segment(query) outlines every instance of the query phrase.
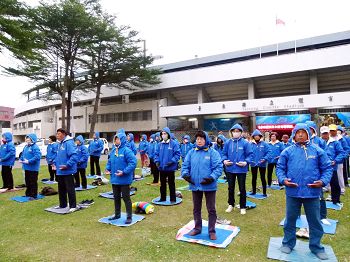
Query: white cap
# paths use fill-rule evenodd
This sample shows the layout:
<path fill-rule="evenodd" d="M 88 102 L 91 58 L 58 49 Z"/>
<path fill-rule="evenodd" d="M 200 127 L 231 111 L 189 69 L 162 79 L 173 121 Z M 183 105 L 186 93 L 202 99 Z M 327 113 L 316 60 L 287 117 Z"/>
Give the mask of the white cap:
<path fill-rule="evenodd" d="M 324 133 L 329 133 L 330 131 L 329 127 L 327 126 L 323 126 L 320 128 L 320 132 L 321 134 Z"/>

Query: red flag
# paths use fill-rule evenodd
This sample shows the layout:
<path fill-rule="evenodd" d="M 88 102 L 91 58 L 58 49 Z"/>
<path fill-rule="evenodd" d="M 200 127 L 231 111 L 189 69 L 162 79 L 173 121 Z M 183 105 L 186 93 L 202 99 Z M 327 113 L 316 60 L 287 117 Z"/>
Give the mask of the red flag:
<path fill-rule="evenodd" d="M 276 25 L 284 25 L 285 27 L 285 23 L 282 19 L 276 18 Z"/>

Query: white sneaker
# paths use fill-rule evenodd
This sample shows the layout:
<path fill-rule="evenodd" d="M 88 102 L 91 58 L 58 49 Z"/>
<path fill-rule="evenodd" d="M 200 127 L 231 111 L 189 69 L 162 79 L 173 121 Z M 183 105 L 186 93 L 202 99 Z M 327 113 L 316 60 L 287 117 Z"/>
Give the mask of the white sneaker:
<path fill-rule="evenodd" d="M 241 209 L 240 211 L 241 215 L 245 215 L 246 213 L 246 209 Z"/>
<path fill-rule="evenodd" d="M 331 223 L 326 219 L 322 219 L 321 222 L 326 225 L 331 225 Z"/>
<path fill-rule="evenodd" d="M 230 204 L 226 210 L 224 211 L 227 213 L 233 212 L 231 211 L 235 208 L 231 205 Z"/>
<path fill-rule="evenodd" d="M 74 212 L 78 210 L 77 208 L 70 208 L 68 212 L 70 213 Z"/>

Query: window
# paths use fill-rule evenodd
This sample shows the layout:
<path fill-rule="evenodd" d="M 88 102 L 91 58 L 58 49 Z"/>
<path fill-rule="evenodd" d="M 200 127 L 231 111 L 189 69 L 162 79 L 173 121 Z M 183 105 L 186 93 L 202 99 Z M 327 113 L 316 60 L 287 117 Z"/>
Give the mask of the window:
<path fill-rule="evenodd" d="M 150 111 L 143 111 L 142 114 L 142 119 L 143 121 L 152 120 L 152 111 L 148 110 Z"/>

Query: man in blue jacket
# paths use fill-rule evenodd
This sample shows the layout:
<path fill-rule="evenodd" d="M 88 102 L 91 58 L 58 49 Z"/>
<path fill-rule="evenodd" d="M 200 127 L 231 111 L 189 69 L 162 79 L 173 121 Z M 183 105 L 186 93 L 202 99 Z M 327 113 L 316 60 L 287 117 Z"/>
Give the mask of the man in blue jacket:
<path fill-rule="evenodd" d="M 101 173 L 99 160 L 104 146 L 103 147 L 103 142 L 100 138 L 100 134 L 99 132 L 95 132 L 93 136 L 93 140 L 89 143 L 88 150 L 90 157 L 90 175 L 95 175 L 95 165 L 96 167 L 96 174 L 97 176 L 101 176 Z"/>
<path fill-rule="evenodd" d="M 5 132 L 2 136 L 2 143 L 0 149 L 0 164 L 2 167 L 1 173 L 3 182 L 3 186 L 1 189 L 13 190 L 14 186 L 12 171 L 12 167 L 13 167 L 15 161 L 16 151 L 15 147 L 12 141 L 13 138 L 11 133 L 7 132 Z"/>
<path fill-rule="evenodd" d="M 266 178 L 265 178 L 267 162 L 269 158 L 270 150 L 269 146 L 266 142 L 262 141 L 262 137 L 263 137 L 262 133 L 258 130 L 256 129 L 252 134 L 253 139 L 251 143 L 252 150 L 253 152 L 251 164 L 252 180 L 252 195 L 256 195 L 256 186 L 258 169 L 259 169 L 263 190 L 263 195 L 267 197 L 266 190 Z"/>
<path fill-rule="evenodd" d="M 267 168 L 267 183 L 270 188 L 272 184 L 272 179 L 273 171 L 276 166 L 281 153 L 285 148 L 283 144 L 277 139 L 278 133 L 274 132 L 273 131 L 270 135 L 270 141 L 268 144 L 270 149 L 270 153 Z"/>
<path fill-rule="evenodd" d="M 343 163 L 343 175 L 345 187 L 349 187 L 348 179 L 349 173 L 349 162 L 350 146 L 350 142 L 349 138 L 345 136 L 346 134 L 344 129 L 342 126 L 338 125 L 337 128 L 337 134 L 341 136 L 346 144 L 348 149 L 345 153 Z"/>
<path fill-rule="evenodd" d="M 236 178 L 237 178 L 239 187 L 240 195 L 240 204 L 241 214 L 244 215 L 246 214 L 246 189 L 245 185 L 246 181 L 246 175 L 248 171 L 248 163 L 250 163 L 252 159 L 252 151 L 250 143 L 242 137 L 243 130 L 242 126 L 238 124 L 234 124 L 229 131 L 231 138 L 225 142 L 223 151 L 222 160 L 226 167 L 228 184 L 228 207 L 225 212 L 230 212 L 234 209 L 235 199 L 234 193 L 235 189 Z"/>
<path fill-rule="evenodd" d="M 57 179 L 55 179 L 56 176 L 56 170 L 53 170 L 52 166 L 55 158 L 56 158 L 57 155 L 58 145 L 56 142 L 56 136 L 50 136 L 49 139 L 49 143 L 47 147 L 47 151 L 46 160 L 48 165 L 48 169 L 50 176 L 50 181 L 56 181 L 57 183 Z"/>
<path fill-rule="evenodd" d="M 281 141 L 284 147 L 284 149 L 292 145 L 292 142 L 291 144 L 290 139 L 288 135 L 287 134 L 283 134 L 282 137 Z"/>
<path fill-rule="evenodd" d="M 121 197 L 123 198 L 125 205 L 126 209 L 127 217 L 125 224 L 132 224 L 132 203 L 130 199 L 130 186 L 133 180 L 133 175 L 137 164 L 137 160 L 134 153 L 126 146 L 126 137 L 125 133 L 118 133 L 114 138 L 114 144 L 115 146 L 110 153 L 110 157 L 107 164 L 105 173 L 110 175 L 110 181 L 112 185 L 113 193 L 114 197 L 115 215 L 109 219 L 112 220 L 119 219 L 121 216 Z"/>
<path fill-rule="evenodd" d="M 160 197 L 159 202 L 162 202 L 166 201 L 166 184 L 168 180 L 170 195 L 170 202 L 176 202 L 175 179 L 175 172 L 178 167 L 178 162 L 180 158 L 181 153 L 180 152 L 179 144 L 172 139 L 171 138 L 171 133 L 169 128 L 165 127 L 161 133 L 162 141 L 158 145 L 155 152 L 155 161 L 160 173 L 161 186 L 160 187 Z"/>
<path fill-rule="evenodd" d="M 37 144 L 36 145 L 37 140 L 37 136 L 34 134 L 28 134 L 26 137 L 26 141 L 27 145 L 24 148 L 19 162 L 22 163 L 22 167 L 25 172 L 25 176 L 26 190 L 25 195 L 32 200 L 37 198 L 38 190 L 38 185 L 37 183 L 39 170 L 40 168 L 41 152 Z"/>
<path fill-rule="evenodd" d="M 153 176 L 153 182 L 149 184 L 151 185 L 159 185 L 159 171 L 154 160 L 155 154 L 156 149 L 158 144 L 156 140 L 156 134 L 152 134 L 150 138 L 150 140 L 148 144 L 147 154 L 148 154 L 150 160 L 150 164 L 151 172 Z"/>
<path fill-rule="evenodd" d="M 201 213 L 203 194 L 205 195 L 208 214 L 208 233 L 211 240 L 216 240 L 215 224 L 217 219 L 215 206 L 217 186 L 217 180 L 222 174 L 223 167 L 220 155 L 216 150 L 210 147 L 211 142 L 206 132 L 202 131 L 198 131 L 195 136 L 196 140 L 195 148 L 191 149 L 188 153 L 182 166 L 181 175 L 184 179 L 190 183 L 188 188 L 192 191 L 193 207 L 193 214 L 195 223 L 195 227 L 188 235 L 194 236 L 200 234 L 202 230 L 202 218 Z"/>
<path fill-rule="evenodd" d="M 137 155 L 137 149 L 135 145 L 134 139 L 134 135 L 132 133 L 128 133 L 127 136 L 126 146 L 136 155 Z"/>
<path fill-rule="evenodd" d="M 141 167 L 143 168 L 147 166 L 146 164 L 147 158 L 147 153 L 148 145 L 147 136 L 146 134 L 142 134 L 141 139 L 140 141 L 138 150 L 140 154 L 141 163 Z"/>
<path fill-rule="evenodd" d="M 80 187 L 80 176 L 81 178 L 81 185 L 83 190 L 86 190 L 87 188 L 86 170 L 87 166 L 88 158 L 89 157 L 88 150 L 84 145 L 84 138 L 80 135 L 75 139 L 75 143 L 77 146 L 77 157 L 78 161 L 77 166 L 77 171 L 74 176 L 75 178 L 75 188 Z"/>
<path fill-rule="evenodd" d="M 325 152 L 317 146 L 310 143 L 311 134 L 307 124 L 297 124 L 293 130 L 292 137 L 294 138 L 295 144 L 283 151 L 278 161 L 277 168 L 277 176 L 280 182 L 286 186 L 286 217 L 284 225 L 284 236 L 280 250 L 285 253 L 289 254 L 295 246 L 296 242 L 296 221 L 300 213 L 301 205 L 303 205 L 309 226 L 310 234 L 309 248 L 318 258 L 323 260 L 328 258 L 320 242 L 323 235 L 323 230 L 320 218 L 320 196 L 322 187 L 327 185 L 330 181 L 332 176 L 332 169 L 331 162 Z"/>
<path fill-rule="evenodd" d="M 318 138 L 317 130 L 317 126 L 315 122 L 311 121 L 306 121 L 305 124 L 309 127 L 311 135 L 310 142 L 312 144 L 314 144 L 318 146 L 322 149 L 324 150 L 326 146 L 325 142 L 319 137 Z"/>
<path fill-rule="evenodd" d="M 74 175 L 77 171 L 77 163 L 78 161 L 77 148 L 72 137 L 70 137 L 65 129 L 59 128 L 57 131 L 56 135 L 58 142 L 58 150 L 57 155 L 54 162 L 54 166 L 56 170 L 57 174 L 58 185 L 59 201 L 59 208 L 67 208 L 67 196 L 68 194 L 69 208 L 70 206 L 69 212 L 73 212 L 77 210 L 76 207 L 76 197 L 74 179 Z"/>
<path fill-rule="evenodd" d="M 188 135 L 184 135 L 182 139 L 182 143 L 180 144 L 181 158 L 183 163 L 184 161 L 186 156 L 189 151 L 193 148 L 193 144 L 190 141 L 190 136 Z"/>

